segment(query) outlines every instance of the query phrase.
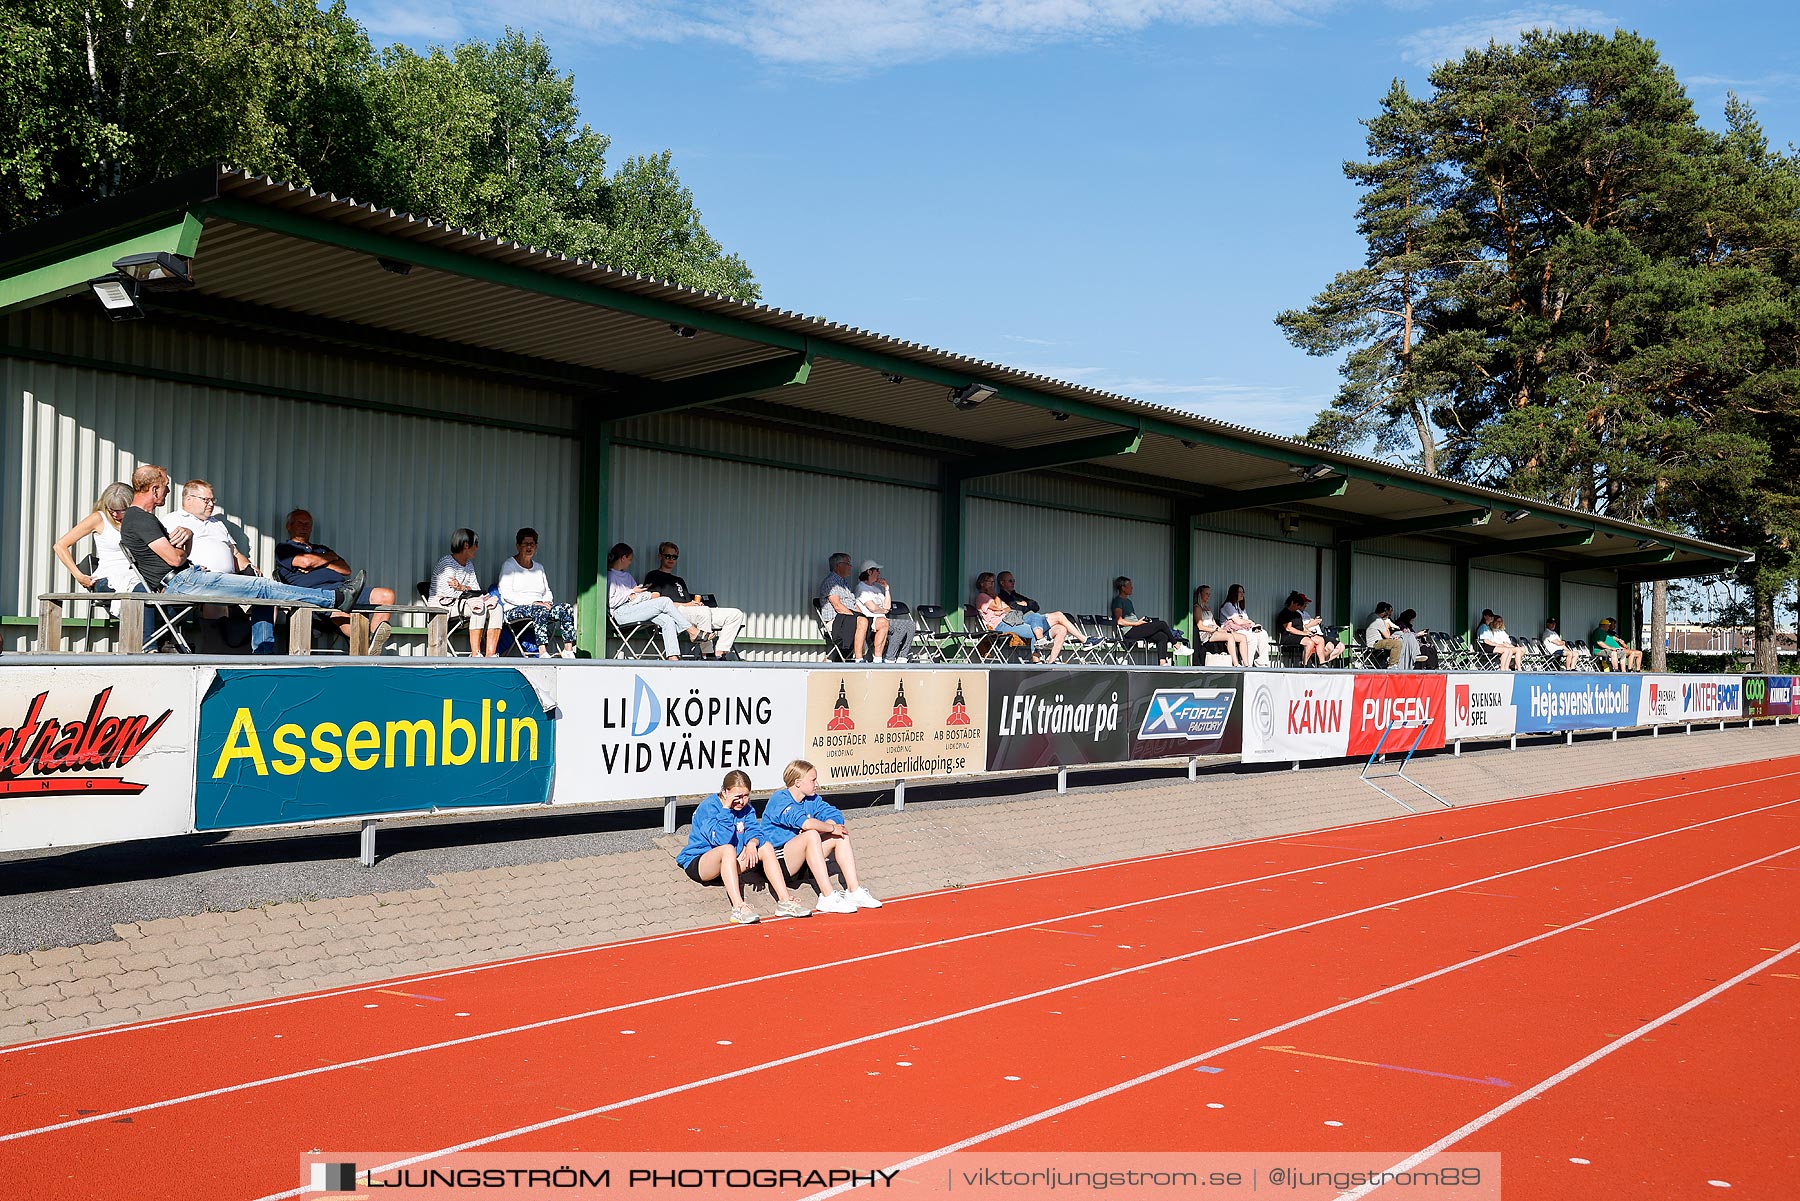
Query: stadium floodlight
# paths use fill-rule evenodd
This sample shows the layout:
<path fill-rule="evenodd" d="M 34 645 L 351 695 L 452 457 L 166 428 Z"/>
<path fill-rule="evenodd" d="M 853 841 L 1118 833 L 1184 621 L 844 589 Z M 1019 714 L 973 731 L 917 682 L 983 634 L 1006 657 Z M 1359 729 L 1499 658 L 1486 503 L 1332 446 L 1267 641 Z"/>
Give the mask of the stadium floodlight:
<path fill-rule="evenodd" d="M 125 256 L 113 262 L 113 268 L 120 275 L 132 280 L 144 291 L 180 290 L 193 286 L 192 267 L 190 258 L 163 252 L 149 252 Z"/>
<path fill-rule="evenodd" d="M 1526 509 L 1515 509 L 1505 513 L 1505 521 L 1510 524 L 1516 523 L 1525 519 L 1532 515 L 1530 511 Z"/>
<path fill-rule="evenodd" d="M 1326 477 L 1334 473 L 1336 469 L 1332 465 L 1321 463 L 1317 463 L 1310 465 L 1294 465 L 1290 467 L 1290 471 L 1299 476 L 1303 481 L 1310 482 Z"/>
<path fill-rule="evenodd" d="M 997 394 L 997 389 L 990 385 L 979 383 L 969 383 L 959 388 L 952 389 L 949 394 L 949 400 L 952 406 L 960 411 L 969 411 L 978 407 L 986 400 Z"/>
<path fill-rule="evenodd" d="M 89 281 L 90 287 L 110 318 L 116 321 L 141 319 L 145 314 L 137 301 L 137 283 L 126 276 L 110 275 Z"/>

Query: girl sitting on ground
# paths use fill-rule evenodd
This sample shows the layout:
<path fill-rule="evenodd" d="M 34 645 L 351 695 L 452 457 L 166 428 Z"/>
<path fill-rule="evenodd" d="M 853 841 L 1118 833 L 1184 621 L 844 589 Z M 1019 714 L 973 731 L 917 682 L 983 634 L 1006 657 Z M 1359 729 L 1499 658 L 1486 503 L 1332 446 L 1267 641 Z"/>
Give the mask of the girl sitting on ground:
<path fill-rule="evenodd" d="M 808 917 L 811 912 L 790 897 L 777 854 L 750 803 L 750 779 L 744 771 L 734 769 L 726 774 L 719 792 L 704 799 L 696 810 L 688 842 L 676 859 L 691 880 L 701 884 L 722 884 L 732 905 L 728 920 L 732 924 L 753 924 L 761 919 L 743 898 L 741 874 L 760 866 L 777 898 L 776 917 Z"/>
<path fill-rule="evenodd" d="M 784 789 L 773 794 L 763 807 L 762 823 L 768 839 L 780 850 L 782 862 L 790 876 L 797 876 L 804 865 L 809 870 L 820 894 L 818 912 L 845 914 L 882 905 L 858 880 L 851 843 L 842 812 L 819 797 L 817 769 L 807 761 L 795 760 L 784 769 Z M 835 862 L 844 879 L 845 891 L 834 890 L 828 861 Z"/>

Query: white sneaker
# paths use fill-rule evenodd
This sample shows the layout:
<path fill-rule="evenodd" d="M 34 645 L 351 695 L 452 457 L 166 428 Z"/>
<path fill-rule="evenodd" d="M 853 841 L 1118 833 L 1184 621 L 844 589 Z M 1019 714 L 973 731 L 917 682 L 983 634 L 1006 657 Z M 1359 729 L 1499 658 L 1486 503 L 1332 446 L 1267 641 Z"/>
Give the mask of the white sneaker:
<path fill-rule="evenodd" d="M 859 887 L 841 894 L 856 908 L 863 909 L 873 909 L 882 907 L 882 902 L 869 893 L 866 887 Z"/>
<path fill-rule="evenodd" d="M 1181 642 L 1176 642 L 1171 647 L 1171 653 L 1179 655 L 1192 655 L 1192 648 L 1186 644 Z"/>
<path fill-rule="evenodd" d="M 858 906 L 846 892 L 835 891 L 820 898 L 815 908 L 815 912 L 831 914 L 848 914 L 857 912 Z"/>

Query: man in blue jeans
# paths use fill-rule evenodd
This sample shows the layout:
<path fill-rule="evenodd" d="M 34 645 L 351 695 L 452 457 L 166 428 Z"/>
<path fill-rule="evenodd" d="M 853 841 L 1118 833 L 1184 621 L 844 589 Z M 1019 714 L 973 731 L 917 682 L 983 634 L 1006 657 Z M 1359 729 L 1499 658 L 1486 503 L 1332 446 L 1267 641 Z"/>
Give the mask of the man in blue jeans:
<path fill-rule="evenodd" d="M 192 532 L 184 528 L 170 533 L 154 514 L 170 493 L 170 477 L 160 465 L 140 465 L 132 477 L 133 499 L 121 522 L 121 547 L 134 563 L 149 590 L 154 593 L 220 596 L 256 600 L 286 600 L 349 612 L 364 585 L 365 573 L 360 570 L 338 588 L 303 588 L 277 583 L 261 576 L 247 576 L 207 571 L 187 562 L 192 549 Z M 275 653 L 272 625 L 253 624 L 252 653 Z"/>

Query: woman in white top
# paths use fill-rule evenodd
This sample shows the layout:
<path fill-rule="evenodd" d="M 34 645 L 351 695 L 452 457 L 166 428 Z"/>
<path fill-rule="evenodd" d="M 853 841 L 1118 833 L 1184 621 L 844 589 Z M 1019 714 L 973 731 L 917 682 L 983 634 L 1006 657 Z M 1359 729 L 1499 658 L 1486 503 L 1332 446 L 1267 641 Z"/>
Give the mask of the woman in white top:
<path fill-rule="evenodd" d="M 472 561 L 479 544 L 476 534 L 468 528 L 459 528 L 452 533 L 451 553 L 439 560 L 433 571 L 427 603 L 467 618 L 471 657 L 496 657 L 502 622 L 500 605 L 480 584 Z M 482 647 L 481 630 L 486 632 L 485 653 Z"/>
<path fill-rule="evenodd" d="M 870 620 L 874 635 L 872 653 L 874 661 L 903 662 L 908 660 L 915 627 L 908 613 L 893 613 L 895 606 L 891 594 L 891 587 L 882 574 L 884 567 L 871 559 L 862 564 L 855 595 L 856 609 Z"/>
<path fill-rule="evenodd" d="M 1250 618 L 1246 610 L 1247 597 L 1243 584 L 1232 584 L 1228 589 L 1225 601 L 1219 611 L 1221 630 L 1245 634 L 1248 663 L 1253 666 L 1266 667 L 1270 661 L 1270 638 L 1265 628 Z"/>
<path fill-rule="evenodd" d="M 120 592 L 147 591 L 135 566 L 123 549 L 120 540 L 120 528 L 126 508 L 131 504 L 133 494 L 129 485 L 117 481 L 104 489 L 91 512 L 55 542 L 53 549 L 57 558 L 83 588 L 97 592 Z M 96 564 L 94 575 L 81 572 L 72 555 L 72 547 L 83 538 L 94 537 Z"/>
<path fill-rule="evenodd" d="M 620 542 L 608 551 L 608 606 L 614 623 L 620 627 L 648 622 L 654 623 L 659 629 L 666 658 L 673 660 L 681 658 L 679 637 L 684 626 L 691 642 L 697 640 L 700 630 L 690 625 L 674 601 L 640 585 L 628 570 L 634 559 L 633 547 Z"/>
<path fill-rule="evenodd" d="M 503 562 L 498 581 L 498 590 L 506 621 L 530 620 L 537 635 L 539 657 L 548 657 L 552 633 L 561 640 L 560 657 L 575 658 L 576 615 L 572 604 L 555 601 L 544 568 L 534 561 L 539 540 L 537 532 L 529 527 L 523 527 L 515 535 L 516 553 Z"/>
<path fill-rule="evenodd" d="M 1248 635 L 1244 630 L 1225 630 L 1215 618 L 1210 605 L 1211 586 L 1202 585 L 1196 589 L 1193 606 L 1193 642 L 1198 654 L 1203 654 L 1207 644 L 1225 644 L 1232 666 L 1247 667 L 1250 650 Z"/>
<path fill-rule="evenodd" d="M 1523 666 L 1524 647 L 1514 644 L 1504 629 L 1504 618 L 1494 613 L 1488 625 L 1480 630 L 1479 637 L 1485 649 L 1496 657 L 1498 669 L 1518 671 Z"/>

